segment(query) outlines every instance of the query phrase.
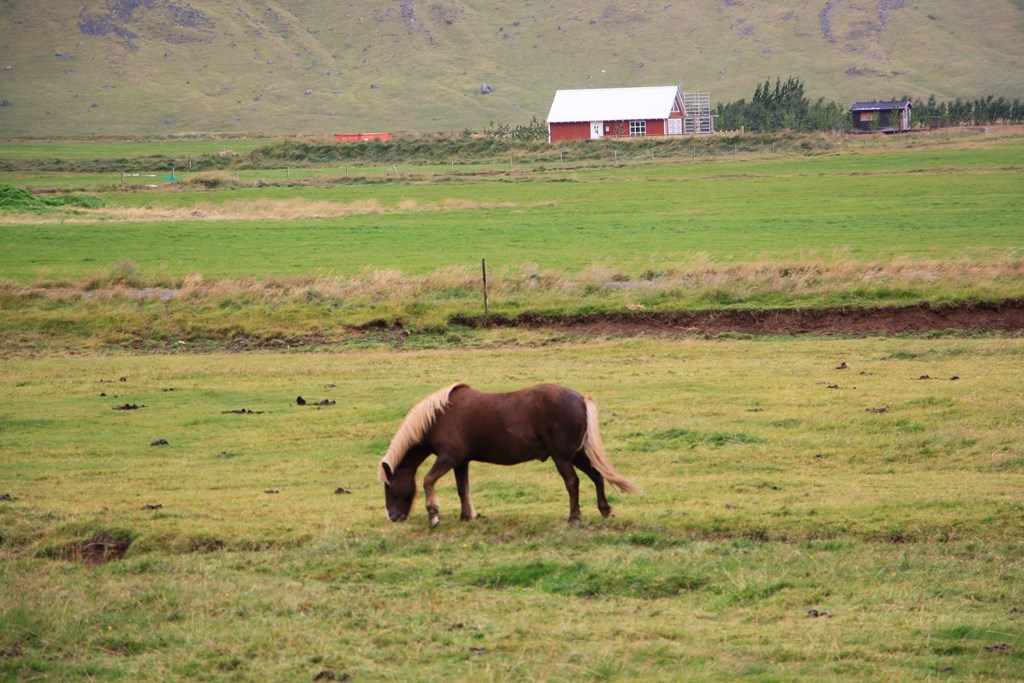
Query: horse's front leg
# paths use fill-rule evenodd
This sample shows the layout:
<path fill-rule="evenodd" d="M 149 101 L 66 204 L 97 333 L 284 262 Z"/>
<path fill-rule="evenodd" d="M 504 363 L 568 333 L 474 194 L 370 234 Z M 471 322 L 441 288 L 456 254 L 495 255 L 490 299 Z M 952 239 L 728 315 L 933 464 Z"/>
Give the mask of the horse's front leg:
<path fill-rule="evenodd" d="M 466 521 L 473 520 L 477 518 L 474 508 L 471 501 L 468 470 L 469 466 L 469 462 L 465 462 L 454 468 L 458 492 L 461 504 L 461 520 Z"/>
<path fill-rule="evenodd" d="M 439 503 L 437 498 L 435 486 L 438 479 L 452 469 L 452 461 L 448 458 L 438 454 L 435 463 L 424 478 L 423 483 L 424 492 L 426 500 L 426 507 L 431 527 L 436 527 L 440 524 Z"/>
<path fill-rule="evenodd" d="M 570 509 L 568 521 L 571 523 L 579 522 L 581 518 L 579 502 L 579 479 L 576 473 L 571 459 L 567 460 L 556 457 L 554 460 L 557 468 L 564 481 L 569 497 Z"/>

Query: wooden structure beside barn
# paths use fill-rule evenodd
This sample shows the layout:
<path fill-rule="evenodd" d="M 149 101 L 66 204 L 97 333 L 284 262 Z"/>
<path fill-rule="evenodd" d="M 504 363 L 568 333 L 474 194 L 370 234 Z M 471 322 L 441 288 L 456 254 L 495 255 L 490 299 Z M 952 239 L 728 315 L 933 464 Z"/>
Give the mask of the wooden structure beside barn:
<path fill-rule="evenodd" d="M 698 133 L 710 133 L 714 131 L 714 117 L 711 113 L 709 93 L 681 93 L 676 85 L 647 87 L 573 90 L 557 90 L 547 120 L 550 142 L 611 137 L 668 136 Z"/>
<path fill-rule="evenodd" d="M 909 131 L 911 127 L 911 115 L 912 105 L 908 100 L 892 101 L 857 102 L 852 105 L 849 110 L 852 116 L 852 132 L 866 133 L 870 132 L 893 133 Z"/>

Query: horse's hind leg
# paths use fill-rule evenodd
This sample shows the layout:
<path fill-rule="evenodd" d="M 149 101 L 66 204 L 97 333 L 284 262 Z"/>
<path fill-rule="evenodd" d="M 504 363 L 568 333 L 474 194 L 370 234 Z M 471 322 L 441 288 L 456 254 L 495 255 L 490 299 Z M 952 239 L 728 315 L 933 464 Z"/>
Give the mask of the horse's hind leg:
<path fill-rule="evenodd" d="M 579 479 L 574 469 L 572 460 L 559 457 L 554 457 L 553 459 L 559 472 L 562 477 L 569 495 L 570 507 L 568 522 L 579 522 L 581 518 L 579 503 Z"/>
<path fill-rule="evenodd" d="M 585 473 L 594 483 L 597 495 L 597 505 L 603 517 L 607 517 L 612 516 L 613 512 L 605 494 L 604 479 L 602 475 L 594 468 L 589 459 L 583 451 L 579 451 L 575 457 L 573 463 L 576 467 Z"/>
<path fill-rule="evenodd" d="M 461 519 L 464 521 L 472 520 L 477 518 L 471 499 L 468 473 L 469 469 L 469 463 L 466 462 L 454 468 L 458 492 L 461 504 Z"/>

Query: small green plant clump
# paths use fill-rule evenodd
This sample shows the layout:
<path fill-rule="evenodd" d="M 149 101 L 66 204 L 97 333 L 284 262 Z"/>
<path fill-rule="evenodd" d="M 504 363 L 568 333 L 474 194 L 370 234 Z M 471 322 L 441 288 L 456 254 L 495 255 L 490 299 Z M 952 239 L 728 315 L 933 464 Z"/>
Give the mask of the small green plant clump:
<path fill-rule="evenodd" d="M 507 138 L 516 141 L 526 142 L 539 141 L 545 141 L 548 136 L 548 129 L 546 123 L 534 116 L 528 124 L 511 126 L 507 124 L 495 124 L 492 120 L 484 133 L 489 136 L 495 138 Z"/>
<path fill-rule="evenodd" d="M 43 210 L 49 208 L 61 207 L 78 208 L 98 208 L 103 206 L 107 203 L 101 198 L 94 195 L 74 194 L 66 194 L 49 197 L 36 196 L 24 189 L 7 184 L 0 184 L 0 210 L 9 211 Z"/>
<path fill-rule="evenodd" d="M 41 207 L 43 203 L 33 195 L 24 189 L 5 184 L 0 184 L 0 208 L 7 210 L 21 210 Z"/>

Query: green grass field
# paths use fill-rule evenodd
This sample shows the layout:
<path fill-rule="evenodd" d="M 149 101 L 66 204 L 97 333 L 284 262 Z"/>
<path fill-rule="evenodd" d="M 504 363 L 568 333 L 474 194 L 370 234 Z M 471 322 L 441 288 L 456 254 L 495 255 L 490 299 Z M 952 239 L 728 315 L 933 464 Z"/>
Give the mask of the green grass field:
<path fill-rule="evenodd" d="M 533 264 L 571 274 L 597 262 L 635 274 L 655 262 L 671 264 L 697 252 L 725 262 L 841 252 L 860 260 L 904 255 L 912 257 L 1002 254 L 1020 245 L 1019 213 L 1024 202 L 1024 142 L 999 147 L 918 154 L 913 152 L 823 158 L 654 164 L 522 177 L 522 182 L 402 183 L 321 187 L 241 188 L 209 191 L 104 193 L 103 198 L 114 207 L 185 209 L 228 202 L 285 201 L 329 202 L 347 206 L 372 200 L 375 208 L 368 213 L 314 220 L 198 220 L 184 213 L 181 220 L 145 220 L 144 210 L 124 220 L 62 216 L 51 222 L 3 225 L 5 241 L 0 251 L 0 274 L 26 282 L 45 274 L 78 279 L 123 259 L 136 263 L 144 275 L 182 277 L 195 271 L 209 277 L 282 276 L 315 272 L 348 276 L 377 264 L 415 274 L 476 262 L 482 256 L 507 265 Z M 446 203 L 472 208 L 442 210 Z"/>
<path fill-rule="evenodd" d="M 97 191 L 104 208 L 35 210 L 0 214 L 0 275 L 4 282 L 0 324 L 9 339 L 36 334 L 113 342 L 131 339 L 229 338 L 232 334 L 301 336 L 307 329 L 335 337 L 344 325 L 397 317 L 415 326 L 443 326 L 451 315 L 481 312 L 480 262 L 488 259 L 493 312 L 619 310 L 630 305 L 655 310 L 732 307 L 751 308 L 900 304 L 1017 298 L 1024 289 L 1020 216 L 1024 206 L 1024 142 L 1014 134 L 947 140 L 942 136 L 809 157 L 765 154 L 697 160 L 679 158 L 557 168 L 540 164 L 498 173 L 422 169 L 419 176 L 373 175 L 345 178 L 323 168 L 319 179 L 259 187 L 242 185 L 204 189 L 186 182 L 155 191 Z M 124 295 L 143 288 L 163 288 L 183 295 L 165 303 Z"/>
<path fill-rule="evenodd" d="M 519 328 L 470 329 L 451 323 L 451 315 L 480 313 L 480 258 L 487 257 L 494 313 L 865 306 L 1022 297 L 1022 142 L 1012 135 L 915 144 L 883 140 L 821 156 L 753 155 L 487 170 L 337 178 L 330 171 L 290 184 L 125 191 L 71 176 L 54 186 L 92 189 L 100 209 L 38 204 L 0 214 L 0 680 L 463 680 L 467 681 L 890 680 L 1004 681 L 1024 678 L 1024 534 L 1021 366 L 1024 341 L 1015 334 L 943 332 L 859 339 L 805 337 L 628 339 Z M 569 526 L 565 490 L 551 463 L 472 467 L 474 502 L 483 519 L 461 524 L 453 477 L 441 481 L 442 526 L 430 531 L 421 497 L 404 525 L 387 523 L 375 467 L 406 412 L 419 398 L 456 379 L 496 392 L 547 380 L 595 394 L 611 461 L 645 493 L 612 496 L 615 518 L 600 518 L 588 483 L 582 484 L 583 523 Z M 378 318 L 405 324 L 364 332 L 349 328 Z M 242 352 L 250 344 L 291 350 Z"/>
<path fill-rule="evenodd" d="M 1 490 L 14 499 L 0 503 L 1 676 L 10 680 L 88 678 L 307 681 L 326 668 L 359 680 L 864 680 L 1010 680 L 1024 675 L 1020 569 L 1023 557 L 1020 367 L 1024 346 L 1019 339 L 627 341 L 468 351 L 54 357 L 5 361 Z M 583 524 L 569 527 L 565 492 L 550 462 L 503 468 L 478 464 L 472 471 L 479 522 L 459 523 L 452 477 L 441 481 L 442 527 L 430 532 L 420 498 L 407 524 L 387 523 L 375 466 L 406 410 L 420 397 L 458 377 L 492 391 L 555 380 L 595 394 L 602 411 L 602 433 L 617 468 L 644 488 L 643 496 L 613 496 L 616 518 L 602 521 L 585 486 Z M 79 543 L 130 540 L 125 558 L 96 566 L 75 559 Z M 295 396 L 337 401 L 327 408 L 295 406 Z"/>

